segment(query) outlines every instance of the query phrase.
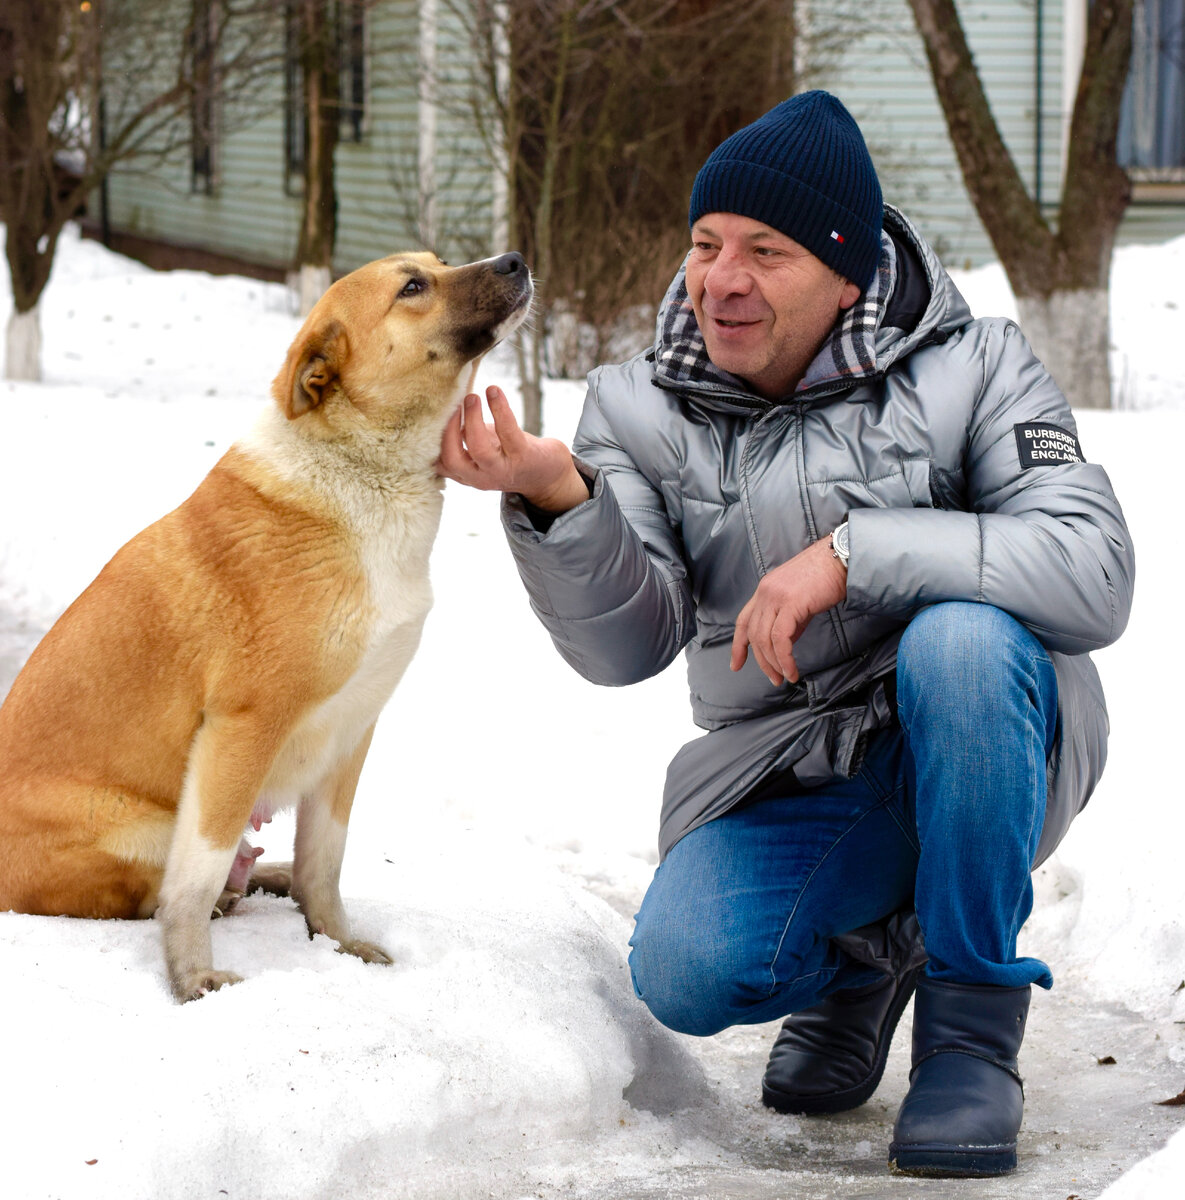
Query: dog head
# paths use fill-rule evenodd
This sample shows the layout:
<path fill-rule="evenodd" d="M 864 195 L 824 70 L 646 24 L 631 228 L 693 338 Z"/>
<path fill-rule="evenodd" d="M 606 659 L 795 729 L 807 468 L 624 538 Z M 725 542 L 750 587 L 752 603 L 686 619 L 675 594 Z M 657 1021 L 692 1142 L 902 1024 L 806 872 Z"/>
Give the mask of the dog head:
<path fill-rule="evenodd" d="M 520 254 L 514 252 L 459 267 L 451 268 L 429 253 L 396 254 L 362 267 L 336 282 L 317 303 L 292 345 L 272 388 L 276 403 L 290 420 L 301 420 L 322 437 L 342 436 L 353 430 L 393 430 L 430 416 L 442 416 L 462 393 L 478 358 L 525 320 L 533 292 L 530 274 Z"/>

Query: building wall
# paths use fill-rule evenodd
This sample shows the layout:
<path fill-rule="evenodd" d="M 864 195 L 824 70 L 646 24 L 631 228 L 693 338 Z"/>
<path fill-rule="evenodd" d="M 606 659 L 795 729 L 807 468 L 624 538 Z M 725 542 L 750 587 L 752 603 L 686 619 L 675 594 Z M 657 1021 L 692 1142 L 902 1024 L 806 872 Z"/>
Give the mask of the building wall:
<path fill-rule="evenodd" d="M 439 235 L 424 224 L 419 150 L 423 111 L 418 83 L 420 4 L 415 0 L 379 0 L 368 23 L 368 108 L 361 142 L 343 137 L 337 152 L 338 223 L 334 267 L 339 274 L 390 252 L 427 247 L 456 260 L 490 252 L 492 168 L 466 116 L 470 70 L 463 59 L 466 40 L 446 8 L 437 30 L 440 62 L 448 64 L 454 82 L 439 88 L 438 135 L 431 175 L 435 176 Z M 145 175 L 125 168 L 112 173 L 108 188 L 108 216 L 112 228 L 138 236 L 197 246 L 267 266 L 290 267 L 296 249 L 301 206 L 298 188 L 286 177 L 283 80 L 278 71 L 259 98 L 250 124 L 223 130 L 216 143 L 217 183 L 210 195 L 192 190 L 189 158 L 184 156 Z"/>
<path fill-rule="evenodd" d="M 853 35 L 846 51 L 824 81 L 846 103 L 863 128 L 882 179 L 886 200 L 907 212 L 949 265 L 965 267 L 993 260 L 996 254 L 966 192 L 907 0 L 863 0 L 852 23 Z M 1001 133 L 1030 192 L 1042 202 L 1048 220 L 1055 221 L 1065 136 L 1077 80 L 1069 75 L 1081 49 L 1066 51 L 1081 34 L 1085 0 L 958 0 L 964 28 Z M 1120 240 L 1162 240 L 1185 233 L 1185 205 L 1141 201 L 1131 207 L 1121 230 Z M 834 6 L 811 0 L 816 27 L 824 26 Z"/>
<path fill-rule="evenodd" d="M 368 113 L 361 142 L 342 140 L 337 157 L 339 208 L 335 269 L 341 273 L 392 250 L 429 247 L 454 262 L 508 248 L 491 244 L 496 219 L 491 148 L 475 115 L 471 83 L 475 70 L 461 0 L 377 0 L 369 21 Z M 974 266 L 996 257 L 964 188 L 907 0 L 803 0 L 807 29 L 828 47 L 819 83 L 840 95 L 864 128 L 889 201 L 909 213 L 949 265 Z M 195 246 L 281 269 L 293 264 L 301 203 L 285 171 L 282 77 L 276 72 L 250 125 L 224 129 L 217 146 L 217 185 L 209 196 L 192 190 L 188 157 L 144 175 L 121 169 L 110 178 L 108 200 L 111 227 L 142 237 Z M 1026 184 L 1055 219 L 1064 139 L 1075 81 L 1071 78 L 1082 35 L 1086 0 L 959 0 L 960 13 L 998 123 Z M 1155 241 L 1185 233 L 1185 203 L 1156 203 L 1142 196 L 1126 217 L 1120 239 Z M 426 57 L 435 61 L 432 88 L 423 88 L 421 67 Z"/>

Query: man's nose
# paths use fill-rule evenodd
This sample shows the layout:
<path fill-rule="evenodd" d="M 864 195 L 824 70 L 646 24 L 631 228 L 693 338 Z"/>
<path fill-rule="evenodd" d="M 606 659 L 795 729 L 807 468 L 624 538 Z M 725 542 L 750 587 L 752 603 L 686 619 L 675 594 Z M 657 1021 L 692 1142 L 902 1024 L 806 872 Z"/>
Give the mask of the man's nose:
<path fill-rule="evenodd" d="M 753 282 L 740 254 L 723 248 L 717 255 L 705 276 L 705 289 L 713 299 L 720 300 L 732 295 L 746 294 L 750 289 Z"/>

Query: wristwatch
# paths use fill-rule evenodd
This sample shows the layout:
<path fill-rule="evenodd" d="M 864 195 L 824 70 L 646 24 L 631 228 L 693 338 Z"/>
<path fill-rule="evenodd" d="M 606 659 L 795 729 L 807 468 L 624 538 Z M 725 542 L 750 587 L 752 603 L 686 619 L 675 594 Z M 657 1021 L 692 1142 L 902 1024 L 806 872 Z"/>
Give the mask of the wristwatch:
<path fill-rule="evenodd" d="M 850 552 L 849 547 L 849 528 L 848 523 L 845 519 L 832 533 L 830 537 L 830 542 L 833 556 L 838 559 L 846 570 L 848 568 Z"/>

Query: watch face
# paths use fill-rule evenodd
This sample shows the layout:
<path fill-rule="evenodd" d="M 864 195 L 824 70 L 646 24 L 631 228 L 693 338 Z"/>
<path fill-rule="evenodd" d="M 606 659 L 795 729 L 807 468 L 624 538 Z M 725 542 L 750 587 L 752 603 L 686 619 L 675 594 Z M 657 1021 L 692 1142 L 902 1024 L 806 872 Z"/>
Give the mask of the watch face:
<path fill-rule="evenodd" d="M 845 560 L 849 557 L 849 529 L 846 522 L 837 527 L 832 536 L 832 544 L 837 553 Z"/>

